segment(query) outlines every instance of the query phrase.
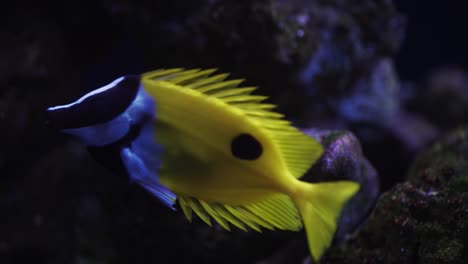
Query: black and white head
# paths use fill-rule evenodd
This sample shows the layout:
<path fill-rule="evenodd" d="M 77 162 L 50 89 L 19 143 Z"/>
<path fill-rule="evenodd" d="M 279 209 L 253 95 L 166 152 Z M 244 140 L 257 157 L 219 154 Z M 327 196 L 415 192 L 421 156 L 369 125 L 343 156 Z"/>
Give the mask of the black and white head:
<path fill-rule="evenodd" d="M 47 122 L 50 126 L 77 137 L 86 144 L 92 156 L 106 167 L 115 172 L 121 172 L 137 182 L 171 209 L 175 199 L 175 194 L 171 193 L 167 188 L 159 184 L 157 173 L 160 165 L 160 158 L 162 151 L 161 146 L 155 142 L 153 123 L 156 115 L 156 102 L 150 95 L 146 93 L 140 82 L 140 76 L 129 75 L 117 79 L 107 85 L 90 92 L 72 103 L 48 108 L 46 112 Z"/>
<path fill-rule="evenodd" d="M 52 127 L 77 137 L 88 146 L 102 146 L 110 144 L 119 140 L 129 133 L 132 126 L 139 123 L 144 119 L 153 117 L 155 112 L 154 106 L 154 102 L 144 91 L 140 83 L 140 76 L 136 75 L 128 75 L 119 78 L 106 85 L 88 93 L 72 103 L 48 108 L 46 111 L 47 124 Z"/>

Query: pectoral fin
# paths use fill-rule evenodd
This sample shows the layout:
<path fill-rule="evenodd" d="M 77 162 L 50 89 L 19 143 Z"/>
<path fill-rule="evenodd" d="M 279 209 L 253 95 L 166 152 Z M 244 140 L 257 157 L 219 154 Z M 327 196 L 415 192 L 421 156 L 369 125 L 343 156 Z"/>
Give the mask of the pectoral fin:
<path fill-rule="evenodd" d="M 129 175 L 131 179 L 135 181 L 156 197 L 164 204 L 170 208 L 173 209 L 176 197 L 177 196 L 164 186 L 160 184 L 155 172 L 150 171 L 140 157 L 133 152 L 130 148 L 124 148 L 121 152 L 121 156 L 123 163 L 126 168 Z"/>

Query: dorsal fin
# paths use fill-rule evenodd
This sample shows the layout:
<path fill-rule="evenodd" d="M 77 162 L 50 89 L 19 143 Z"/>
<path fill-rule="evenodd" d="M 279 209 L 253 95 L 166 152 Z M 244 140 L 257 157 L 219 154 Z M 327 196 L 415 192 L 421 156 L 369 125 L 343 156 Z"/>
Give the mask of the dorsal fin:
<path fill-rule="evenodd" d="M 192 70 L 176 69 L 164 69 L 145 73 L 141 76 L 145 80 L 159 81 L 171 83 L 174 87 L 182 89 L 192 89 L 208 96 L 212 97 L 240 110 L 253 122 L 255 122 L 270 138 L 278 148 L 290 173 L 297 178 L 302 176 L 320 156 L 323 150 L 320 144 L 312 138 L 306 135 L 291 125 L 289 121 L 283 119 L 283 115 L 271 110 L 276 106 L 262 102 L 269 97 L 251 94 L 257 87 L 237 87 L 243 80 L 239 79 L 227 80 L 228 74 L 223 74 L 211 75 L 217 70 L 213 69 L 204 70 L 196 69 Z"/>

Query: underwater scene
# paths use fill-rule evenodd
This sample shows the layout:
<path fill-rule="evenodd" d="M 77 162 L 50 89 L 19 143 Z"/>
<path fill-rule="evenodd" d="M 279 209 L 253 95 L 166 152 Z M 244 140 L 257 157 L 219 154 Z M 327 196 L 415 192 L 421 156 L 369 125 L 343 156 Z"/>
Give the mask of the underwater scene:
<path fill-rule="evenodd" d="M 137 0 L 17 1 L 2 7 L 0 55 L 0 264 L 32 263 L 41 264 L 214 263 L 298 264 L 379 263 L 462 264 L 468 259 L 468 36 L 466 5 L 459 1 L 351 0 Z"/>

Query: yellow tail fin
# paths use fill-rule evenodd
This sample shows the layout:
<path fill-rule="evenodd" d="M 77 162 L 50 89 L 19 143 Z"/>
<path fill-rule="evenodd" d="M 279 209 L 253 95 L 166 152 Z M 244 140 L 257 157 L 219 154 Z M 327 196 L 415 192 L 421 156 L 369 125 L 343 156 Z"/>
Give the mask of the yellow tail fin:
<path fill-rule="evenodd" d="M 293 199 L 300 212 L 304 225 L 308 241 L 310 253 L 316 262 L 317 262 L 331 243 L 337 226 L 337 220 L 344 205 L 359 189 L 359 184 L 351 181 L 335 181 L 337 182 L 313 183 L 300 182 L 298 185 L 298 190 Z"/>

